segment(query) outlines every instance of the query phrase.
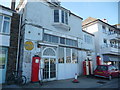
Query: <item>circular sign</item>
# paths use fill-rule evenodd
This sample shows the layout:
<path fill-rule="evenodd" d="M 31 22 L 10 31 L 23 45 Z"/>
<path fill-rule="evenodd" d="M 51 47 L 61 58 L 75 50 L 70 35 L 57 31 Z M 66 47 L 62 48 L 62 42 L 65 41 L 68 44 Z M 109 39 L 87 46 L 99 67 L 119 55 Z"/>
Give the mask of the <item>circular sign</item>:
<path fill-rule="evenodd" d="M 25 45 L 25 49 L 27 50 L 31 50 L 35 47 L 34 46 L 33 42 L 29 41 L 26 41 L 24 47 Z"/>

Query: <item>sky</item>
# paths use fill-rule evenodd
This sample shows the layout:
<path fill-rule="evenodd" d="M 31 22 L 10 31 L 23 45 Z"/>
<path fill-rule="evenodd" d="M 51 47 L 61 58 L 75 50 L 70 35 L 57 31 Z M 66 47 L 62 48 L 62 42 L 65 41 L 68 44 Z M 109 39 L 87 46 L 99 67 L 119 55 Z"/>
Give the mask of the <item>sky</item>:
<path fill-rule="evenodd" d="M 99 0 L 99 2 L 95 2 L 97 1 L 95 0 L 91 2 L 89 1 L 91 0 L 84 2 L 80 0 L 80 1 L 73 0 L 75 1 L 71 0 L 70 2 L 66 1 L 67 2 L 61 2 L 61 5 L 67 9 L 71 10 L 70 11 L 83 18 L 83 20 L 84 20 L 89 17 L 91 17 L 99 19 L 107 19 L 109 24 L 113 25 L 118 23 L 118 2 L 116 1 L 112 1 L 106 2 L 108 1 L 104 2 L 104 0 L 102 2 Z M 7 7 L 10 7 L 11 1 L 12 0 L 0 0 L 0 4 L 1 4 Z M 20 0 L 17 0 L 17 5 L 19 1 Z"/>

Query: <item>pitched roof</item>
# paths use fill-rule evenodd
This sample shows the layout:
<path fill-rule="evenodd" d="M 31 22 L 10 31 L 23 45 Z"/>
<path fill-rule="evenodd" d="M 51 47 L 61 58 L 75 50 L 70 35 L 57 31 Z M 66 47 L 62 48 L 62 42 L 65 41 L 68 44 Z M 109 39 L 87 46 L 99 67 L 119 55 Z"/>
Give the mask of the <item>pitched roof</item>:
<path fill-rule="evenodd" d="M 83 25 L 84 25 L 93 21 L 97 20 L 98 19 L 91 17 L 89 17 L 83 21 L 82 24 Z"/>

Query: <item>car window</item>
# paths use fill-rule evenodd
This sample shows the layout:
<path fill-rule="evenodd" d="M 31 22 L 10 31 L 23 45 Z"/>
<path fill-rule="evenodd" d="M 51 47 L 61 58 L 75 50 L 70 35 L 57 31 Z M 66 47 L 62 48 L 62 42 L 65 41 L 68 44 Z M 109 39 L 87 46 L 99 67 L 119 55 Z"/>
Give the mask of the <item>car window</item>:
<path fill-rule="evenodd" d="M 109 70 L 114 70 L 117 69 L 113 66 L 109 66 Z"/>
<path fill-rule="evenodd" d="M 106 71 L 108 70 L 108 67 L 106 66 L 99 66 L 98 65 L 97 70 Z"/>

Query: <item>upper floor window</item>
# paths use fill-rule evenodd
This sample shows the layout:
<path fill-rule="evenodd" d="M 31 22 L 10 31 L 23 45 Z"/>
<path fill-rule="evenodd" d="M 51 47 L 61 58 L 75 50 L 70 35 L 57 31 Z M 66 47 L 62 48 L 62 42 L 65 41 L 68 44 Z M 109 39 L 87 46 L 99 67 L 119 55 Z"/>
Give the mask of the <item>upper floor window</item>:
<path fill-rule="evenodd" d="M 44 34 L 44 39 L 43 37 L 44 41 L 45 41 L 53 43 L 55 43 L 67 45 L 77 47 L 77 40 L 74 40 L 62 37 L 52 35 L 48 34 Z"/>
<path fill-rule="evenodd" d="M 54 22 L 59 22 L 59 10 L 54 10 Z"/>
<path fill-rule="evenodd" d="M 68 24 L 68 13 L 66 11 L 62 10 L 54 10 L 54 22 L 59 22 L 64 24 Z"/>
<path fill-rule="evenodd" d="M 6 16 L 4 16 L 0 15 L 0 33 L 9 34 L 10 32 L 10 17 Z"/>
<path fill-rule="evenodd" d="M 87 35 L 84 35 L 84 39 L 86 43 L 91 44 L 92 44 L 93 41 L 91 36 Z"/>
<path fill-rule="evenodd" d="M 106 33 L 106 27 L 104 26 L 102 26 L 103 33 Z"/>

